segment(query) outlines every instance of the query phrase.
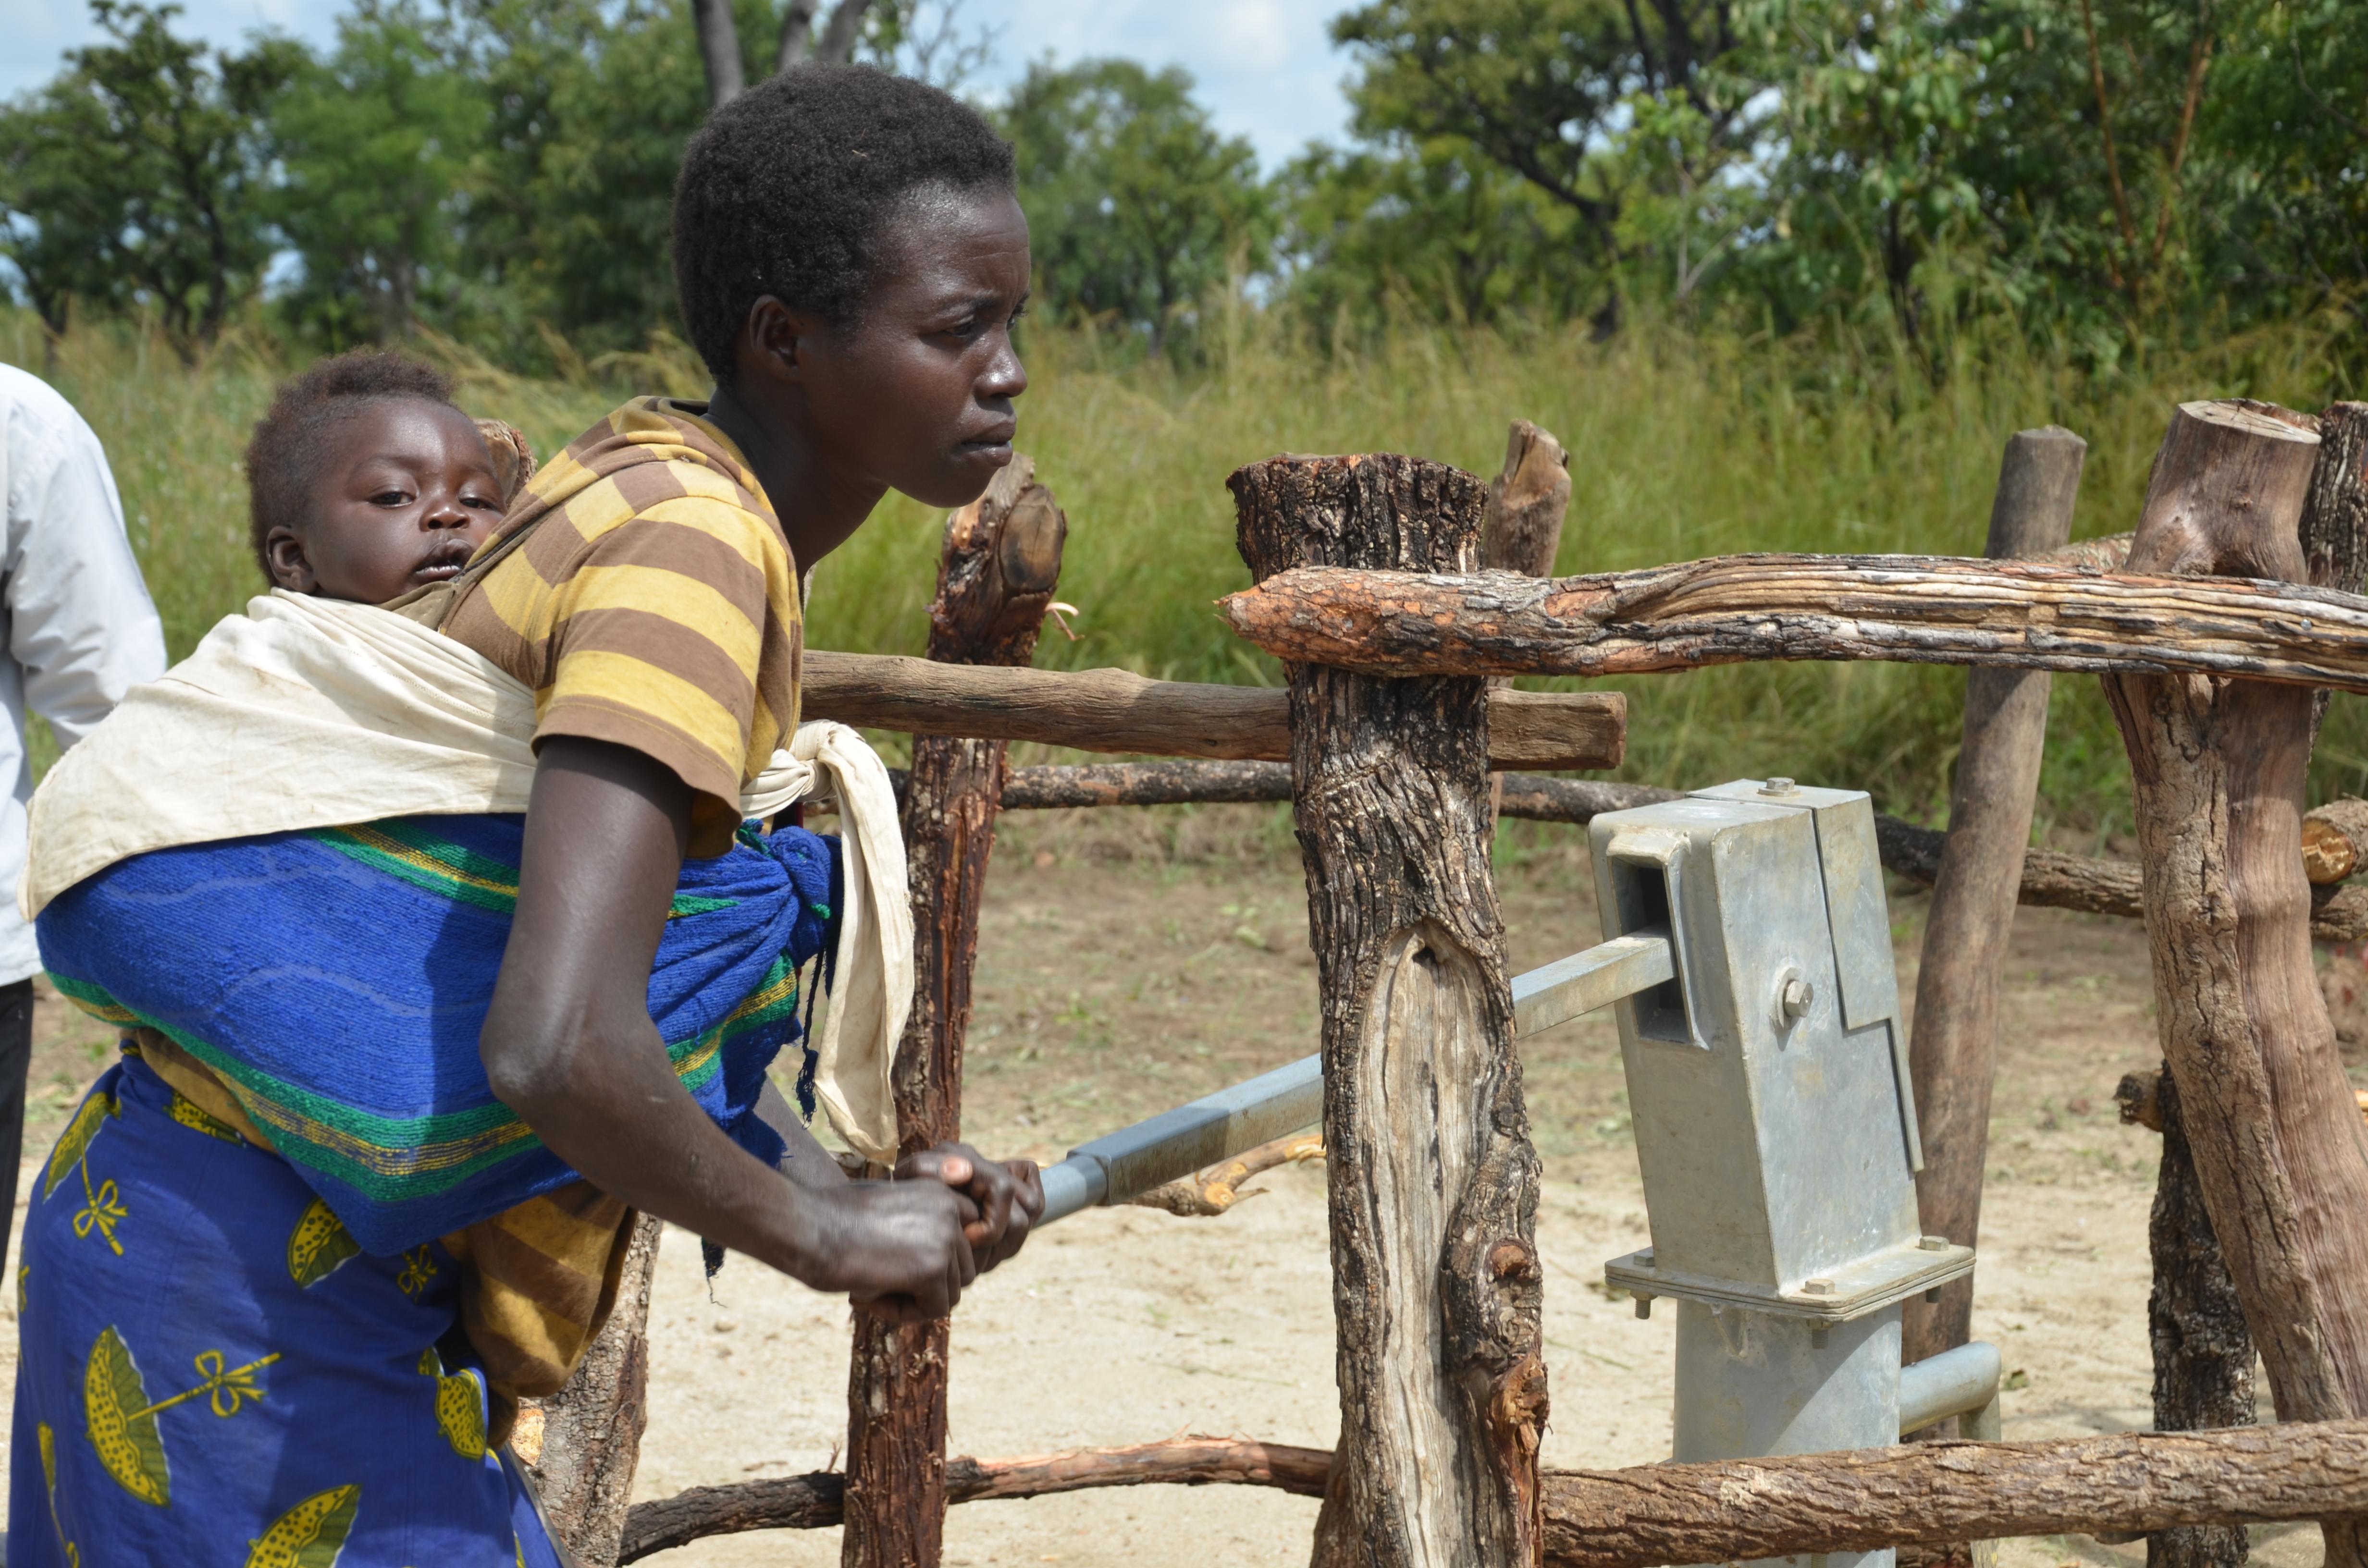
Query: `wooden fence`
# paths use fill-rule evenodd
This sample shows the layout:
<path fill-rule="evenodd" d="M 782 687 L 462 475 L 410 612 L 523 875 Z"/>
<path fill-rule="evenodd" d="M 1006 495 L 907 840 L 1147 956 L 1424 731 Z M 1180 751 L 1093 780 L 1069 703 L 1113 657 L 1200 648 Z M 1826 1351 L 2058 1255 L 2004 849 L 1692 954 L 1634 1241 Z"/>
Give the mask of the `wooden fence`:
<path fill-rule="evenodd" d="M 1275 458 L 1232 476 L 1253 587 L 1225 603 L 1237 631 L 1287 661 L 1281 695 L 1020 670 L 1057 579 L 1064 519 L 1020 468 L 951 524 L 928 662 L 812 657 L 809 710 L 920 733 L 904 810 L 921 934 L 921 993 L 894 1074 L 908 1147 L 956 1131 L 970 963 L 996 813 L 1020 806 L 1291 798 L 1304 851 L 1321 1003 L 1333 1259 L 1340 1345 L 1341 1445 L 1329 1454 L 1212 1439 L 995 1462 L 944 1456 L 945 1324 L 857 1331 L 848 1472 L 685 1494 L 569 1540 L 587 1563 L 629 1560 L 719 1530 L 843 1522 L 850 1568 L 934 1568 L 947 1504 L 1146 1481 L 1272 1484 L 1320 1495 L 1318 1567 L 1446 1562 L 1627 1568 L 2070 1530 L 2155 1531 L 2319 1517 L 2332 1564 L 2356 1563 L 2368 1462 L 2368 1155 L 2311 971 L 2310 935 L 2368 925 L 2305 871 L 2303 776 L 2326 689 L 2367 690 L 2368 405 L 2339 404 L 2321 416 L 2225 402 L 2185 405 L 2172 419 L 2136 529 L 2070 561 L 2027 560 L 2061 538 L 2078 453 L 2046 431 L 2009 460 L 1988 560 L 1752 556 L 1559 581 L 1483 566 L 1542 569 L 1567 482 L 1552 438 L 1520 430 L 1497 485 L 1411 457 Z M 1615 764 L 1625 712 L 1601 699 L 1540 702 L 1500 684 L 1517 674 L 1635 672 L 1769 657 L 1963 663 L 1978 670 L 1951 835 L 1886 824 L 1885 864 L 1952 886 L 1952 937 L 1986 953 L 1917 1022 L 1957 1042 L 1920 1090 L 1960 1098 L 1952 1191 L 1919 1194 L 1974 1240 L 1998 941 L 2017 899 L 2143 915 L 2148 928 L 2162 1040 L 2199 1204 L 2289 1426 L 2031 1444 L 1954 1444 L 1572 1475 L 1541 1471 L 1537 1447 L 1549 1407 L 1533 1225 L 1538 1174 L 1522 1106 L 1488 842 L 1498 812 L 1575 820 L 1639 797 L 1504 769 Z M 2104 680 L 2134 765 L 2142 858 L 2134 868 L 2021 852 L 2037 761 L 2027 671 L 2095 673 Z M 1010 771 L 1003 748 L 1013 738 L 1214 761 Z M 2310 865 L 2350 870 L 2354 824 L 2324 818 Z M 1929 1352 L 1964 1335 L 1961 1306 L 1916 1328 Z M 639 1366 L 640 1316 L 622 1308 L 610 1329 Z"/>

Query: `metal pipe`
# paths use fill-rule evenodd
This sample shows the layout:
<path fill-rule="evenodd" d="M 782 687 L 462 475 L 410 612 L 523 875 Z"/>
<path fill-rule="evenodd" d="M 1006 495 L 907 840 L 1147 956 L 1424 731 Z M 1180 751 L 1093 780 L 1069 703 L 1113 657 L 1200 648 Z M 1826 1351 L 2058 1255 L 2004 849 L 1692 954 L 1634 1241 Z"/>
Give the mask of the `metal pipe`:
<path fill-rule="evenodd" d="M 1970 1415 L 1996 1405 L 2003 1363 L 1998 1346 L 1986 1342 L 1973 1342 L 1901 1368 L 1899 1389 L 1900 1433 L 1906 1435 L 1952 1416 Z M 1994 1429 L 1988 1440 L 1997 1440 Z"/>
<path fill-rule="evenodd" d="M 1322 1111 L 1321 1058 L 1310 1057 L 1088 1142 L 1042 1173 L 1047 1206 L 1039 1226 L 1090 1207 L 1123 1204 L 1141 1193 L 1320 1121 Z M 1622 937 L 1512 979 L 1516 1036 L 1532 1035 L 1674 978 L 1673 958 L 1666 936 L 1648 931 Z"/>

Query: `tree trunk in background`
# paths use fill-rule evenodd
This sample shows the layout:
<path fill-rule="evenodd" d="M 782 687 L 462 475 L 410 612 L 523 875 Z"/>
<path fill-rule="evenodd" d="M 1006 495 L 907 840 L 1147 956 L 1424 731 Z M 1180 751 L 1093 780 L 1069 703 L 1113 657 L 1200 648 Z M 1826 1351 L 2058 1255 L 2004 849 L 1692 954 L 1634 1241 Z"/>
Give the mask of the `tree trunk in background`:
<path fill-rule="evenodd" d="M 983 890 L 1004 782 L 1007 743 L 917 736 L 902 817 L 916 921 L 916 995 L 892 1074 L 902 1153 L 918 1152 L 960 1136 L 962 1064 Z M 948 1321 L 892 1326 L 859 1313 L 854 1332 L 842 1560 L 848 1568 L 936 1568 L 941 1554 L 944 1513 Z M 1026 665 L 1056 585 L 1067 524 L 1050 492 L 1034 483 L 1032 461 L 1017 456 L 979 500 L 948 521 L 938 596 L 931 607 L 930 659 L 949 663 Z"/>
<path fill-rule="evenodd" d="M 745 80 L 731 0 L 689 0 L 706 79 L 711 115 L 744 91 Z"/>
<path fill-rule="evenodd" d="M 2368 1407 L 2368 1167 L 2358 1112 L 2314 974 L 2300 832 L 2315 695 L 2307 688 L 2204 676 L 2112 674 L 2103 681 L 2133 764 L 2160 1040 L 2178 1089 L 2202 1195 L 2263 1359 L 2282 1419 L 2331 1421 Z M 2300 580 L 2307 571 L 2297 528 L 2319 444 L 2305 415 L 2225 402 L 2182 405 L 2159 451 L 2129 562 L 2132 572 Z M 2351 1568 L 2362 1561 L 2357 1525 L 2331 1519 L 2324 1528 L 2329 1568 Z"/>
<path fill-rule="evenodd" d="M 642 1216 L 626 1252 L 612 1314 L 565 1388 L 539 1405 L 543 1420 L 540 1450 L 529 1470 L 553 1532 L 582 1568 L 615 1568 L 637 1468 L 639 1444 L 645 1426 L 649 1357 L 646 1332 L 651 1287 L 663 1226 L 654 1216 Z"/>
<path fill-rule="evenodd" d="M 2044 672 L 1974 670 L 1967 673 L 1963 742 L 1955 773 L 1948 835 L 1934 884 L 1918 980 L 1909 1060 L 1926 1165 L 1916 1179 L 1922 1229 L 1963 1245 L 1975 1245 L 1985 1171 L 2000 976 L 2021 885 L 2044 741 L 2051 677 Z M 2042 554 L 2066 542 L 2087 446 L 2069 431 L 2051 427 L 2017 433 L 2006 445 L 1985 554 L 1999 561 Z M 1903 1360 L 1917 1361 L 1968 1342 L 1973 1280 L 1970 1276 L 1943 1286 L 1938 1304 L 1910 1299 L 1904 1318 Z M 1949 1421 L 1931 1435 L 1953 1437 L 1955 1424 Z"/>
<path fill-rule="evenodd" d="M 1533 1234 L 1540 1176 L 1524 1109 L 1498 905 L 1490 872 L 1486 682 L 1463 677 L 1376 680 L 1327 667 L 1290 668 L 1294 799 L 1319 975 L 1331 1243 L 1342 1437 L 1315 1531 L 1316 1568 L 1404 1568 L 1450 1562 L 1504 1568 L 1536 1564 L 1543 1548 L 1537 1453 L 1548 1405 L 1541 1326 L 1542 1273 Z M 1485 494 L 1477 480 L 1440 464 L 1389 456 L 1271 459 L 1234 473 L 1241 554 L 1258 578 L 1305 563 L 1452 573 L 1475 566 Z"/>

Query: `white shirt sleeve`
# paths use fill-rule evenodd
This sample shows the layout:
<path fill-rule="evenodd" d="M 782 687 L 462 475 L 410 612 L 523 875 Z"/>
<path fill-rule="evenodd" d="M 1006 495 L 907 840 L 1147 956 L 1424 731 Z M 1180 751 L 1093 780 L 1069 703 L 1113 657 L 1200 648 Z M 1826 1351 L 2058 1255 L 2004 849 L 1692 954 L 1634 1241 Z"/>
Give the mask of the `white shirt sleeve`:
<path fill-rule="evenodd" d="M 63 398 L 38 378 L 12 366 L 0 365 L 0 894 L 14 894 L 27 858 L 27 806 L 33 782 L 22 729 L 28 709 L 48 718 L 61 747 L 73 745 L 100 722 L 131 687 L 162 675 L 166 660 L 161 624 L 130 545 L 116 486 L 97 437 Z M 0 985 L 27 978 L 40 968 L 35 933 L 9 896 L 0 899 Z"/>
<path fill-rule="evenodd" d="M 22 672 L 23 704 L 49 721 L 62 747 L 70 746 L 105 718 L 132 685 L 155 678 L 166 667 L 162 627 L 130 544 L 116 485 L 96 434 L 53 391 L 24 372 L 8 368 L 0 381 L 0 396 L 17 404 L 8 422 L 5 559 L 0 559 L 0 608 L 6 608 L 6 653 Z"/>

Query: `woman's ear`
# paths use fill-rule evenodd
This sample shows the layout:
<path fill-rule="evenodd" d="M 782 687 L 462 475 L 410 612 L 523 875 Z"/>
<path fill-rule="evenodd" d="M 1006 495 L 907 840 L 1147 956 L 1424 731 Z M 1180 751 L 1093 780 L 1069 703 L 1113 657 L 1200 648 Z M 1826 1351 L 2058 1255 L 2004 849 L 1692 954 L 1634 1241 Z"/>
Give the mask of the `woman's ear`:
<path fill-rule="evenodd" d="M 266 537 L 264 550 L 275 585 L 291 593 L 309 595 L 317 591 L 319 579 L 306 553 L 302 540 L 295 531 L 284 526 L 272 528 Z"/>
<path fill-rule="evenodd" d="M 803 380 L 814 324 L 771 295 L 760 297 L 752 306 L 738 354 L 742 379 L 754 375 L 766 382 L 785 383 Z"/>

